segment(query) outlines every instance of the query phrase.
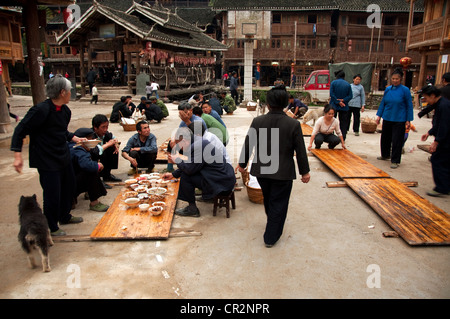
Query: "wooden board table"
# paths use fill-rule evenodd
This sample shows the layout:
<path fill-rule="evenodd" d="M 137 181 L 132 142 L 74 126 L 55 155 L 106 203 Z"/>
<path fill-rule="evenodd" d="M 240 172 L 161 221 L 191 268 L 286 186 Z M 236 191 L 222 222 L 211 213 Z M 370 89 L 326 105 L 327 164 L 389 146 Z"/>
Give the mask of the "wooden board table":
<path fill-rule="evenodd" d="M 90 236 L 91 240 L 133 240 L 156 239 L 168 239 L 170 230 L 177 201 L 179 185 L 179 180 L 175 182 L 170 182 L 164 199 L 166 206 L 162 213 L 158 216 L 153 216 L 148 212 L 144 213 L 140 212 L 139 208 L 127 208 L 122 198 L 123 192 L 131 189 L 125 188 L 122 189 L 108 210 L 104 215 Z"/>
<path fill-rule="evenodd" d="M 311 149 L 311 152 L 317 157 L 337 175 L 343 179 L 346 178 L 388 178 L 390 175 L 347 150 L 341 149 Z"/>
<path fill-rule="evenodd" d="M 420 196 L 405 185 L 394 178 L 368 179 L 347 178 L 345 182 L 391 227 L 410 245 L 450 245 L 450 215 Z"/>
<path fill-rule="evenodd" d="M 161 144 L 158 148 L 158 151 L 157 156 L 155 162 L 155 164 L 167 164 L 168 162 L 168 158 L 169 152 L 167 152 L 167 144 L 170 140 L 171 139 L 167 139 L 166 141 Z"/>
<path fill-rule="evenodd" d="M 303 123 L 301 123 L 301 127 L 303 136 L 311 136 L 313 129 L 310 125 Z"/>

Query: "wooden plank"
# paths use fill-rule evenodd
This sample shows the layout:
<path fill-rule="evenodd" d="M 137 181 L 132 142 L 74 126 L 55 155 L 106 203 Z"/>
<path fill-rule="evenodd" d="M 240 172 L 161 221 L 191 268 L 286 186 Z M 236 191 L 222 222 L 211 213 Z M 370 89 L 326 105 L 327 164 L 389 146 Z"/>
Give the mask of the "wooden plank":
<path fill-rule="evenodd" d="M 305 123 L 301 123 L 301 128 L 303 136 L 311 136 L 313 129 L 311 126 Z"/>
<path fill-rule="evenodd" d="M 410 245 L 450 245 L 450 215 L 413 191 L 402 183 L 395 179 L 390 178 L 370 179 L 366 178 L 362 179 L 349 178 L 344 181 L 370 206 L 375 210 L 382 219 Z"/>
<path fill-rule="evenodd" d="M 359 157 L 348 150 L 340 149 L 312 149 L 311 152 L 317 157 L 335 173 L 342 179 L 347 178 L 384 178 L 391 177 L 387 173 L 378 168 Z"/>
<path fill-rule="evenodd" d="M 167 164 L 168 162 L 168 158 L 169 152 L 167 152 L 167 145 L 170 140 L 170 138 L 166 140 L 158 147 L 158 151 L 157 156 L 155 162 L 157 164 Z"/>
<path fill-rule="evenodd" d="M 329 188 L 333 188 L 346 187 L 348 186 L 346 182 L 344 181 L 335 181 L 333 182 L 326 182 L 327 187 Z M 409 181 L 405 182 L 402 182 L 403 185 L 410 187 L 416 187 L 418 186 L 418 182 L 416 181 Z"/>
<path fill-rule="evenodd" d="M 163 200 L 166 204 L 164 211 L 158 216 L 152 216 L 149 212 L 145 213 L 141 213 L 139 208 L 127 208 L 123 201 L 122 196 L 123 192 L 130 189 L 123 188 L 119 193 L 110 207 L 91 234 L 92 240 L 102 240 L 159 239 L 168 239 L 177 200 L 180 181 L 168 183 L 168 190 Z"/>

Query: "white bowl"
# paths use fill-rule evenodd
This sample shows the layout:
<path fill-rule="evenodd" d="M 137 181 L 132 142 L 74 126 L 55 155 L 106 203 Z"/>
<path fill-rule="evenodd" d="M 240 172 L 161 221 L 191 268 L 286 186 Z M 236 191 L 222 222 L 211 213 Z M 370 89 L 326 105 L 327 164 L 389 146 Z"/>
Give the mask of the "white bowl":
<path fill-rule="evenodd" d="M 152 206 L 159 206 L 164 208 L 166 205 L 166 203 L 162 201 L 159 201 L 152 203 Z"/>
<path fill-rule="evenodd" d="M 167 192 L 167 189 L 159 187 L 153 187 L 149 189 L 148 188 L 147 193 L 150 195 L 161 195 Z"/>
<path fill-rule="evenodd" d="M 126 205 L 132 208 L 134 208 L 138 206 L 140 202 L 140 199 L 138 198 L 132 197 L 134 198 L 128 198 L 124 201 Z"/>
<path fill-rule="evenodd" d="M 99 140 L 89 140 L 81 142 L 82 144 L 88 148 L 93 148 L 97 146 L 101 141 Z"/>
<path fill-rule="evenodd" d="M 161 214 L 163 210 L 163 207 L 159 206 L 153 206 L 149 208 L 150 213 L 155 216 L 157 216 Z"/>
<path fill-rule="evenodd" d="M 147 204 L 143 203 L 145 204 L 141 204 L 140 203 L 139 208 L 141 212 L 147 212 L 149 210 L 150 206 L 151 205 Z"/>

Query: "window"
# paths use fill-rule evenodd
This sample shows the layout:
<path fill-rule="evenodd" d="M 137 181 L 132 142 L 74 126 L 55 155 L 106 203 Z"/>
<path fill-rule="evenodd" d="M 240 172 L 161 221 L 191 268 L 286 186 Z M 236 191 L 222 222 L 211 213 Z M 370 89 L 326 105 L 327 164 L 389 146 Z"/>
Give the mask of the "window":
<path fill-rule="evenodd" d="M 305 49 L 306 45 L 305 46 L 305 41 L 303 38 L 301 41 L 301 48 L 304 49 Z"/>
<path fill-rule="evenodd" d="M 314 75 L 315 76 L 311 76 L 311 77 L 307 83 L 308 84 L 315 84 L 316 83 L 315 79 L 316 81 L 316 76 Z"/>
<path fill-rule="evenodd" d="M 274 13 L 272 16 L 272 23 L 281 23 L 281 14 L 279 13 Z"/>
<path fill-rule="evenodd" d="M 317 80 L 318 84 L 327 84 L 329 80 L 329 76 L 326 74 L 320 74 L 317 76 Z"/>
<path fill-rule="evenodd" d="M 316 24 L 317 22 L 317 15 L 308 15 L 308 23 L 312 24 Z"/>

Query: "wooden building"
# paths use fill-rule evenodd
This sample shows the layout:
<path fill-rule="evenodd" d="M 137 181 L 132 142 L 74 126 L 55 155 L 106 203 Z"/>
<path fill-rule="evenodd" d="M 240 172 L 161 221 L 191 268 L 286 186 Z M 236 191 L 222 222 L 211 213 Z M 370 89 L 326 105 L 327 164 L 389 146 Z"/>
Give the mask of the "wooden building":
<path fill-rule="evenodd" d="M 111 1 L 95 2 L 88 8 L 78 21 L 56 39 L 57 46 L 69 46 L 79 54 L 79 79 L 84 87 L 87 70 L 93 67 L 100 68 L 107 64 L 111 64 L 111 58 L 108 60 L 108 53 L 113 59 L 113 66 L 122 68 L 126 65 L 126 76 L 123 82 L 129 85 L 130 93 L 136 89 L 137 76 L 142 73 L 149 74 L 149 80 L 157 80 L 162 88 L 168 89 L 177 86 L 186 86 L 214 82 L 214 69 L 217 54 L 227 49 L 225 45 L 205 34 L 203 30 L 183 20 L 175 13 L 159 5 L 151 6 L 146 4 L 142 5 L 135 2 L 126 10 L 119 10 L 110 5 Z"/>
<path fill-rule="evenodd" d="M 411 16 L 409 20 L 408 39 L 408 43 L 407 47 L 408 53 L 420 53 L 421 59 L 421 67 L 418 86 L 421 87 L 426 83 L 426 78 L 431 75 L 435 77 L 435 84 L 440 84 L 444 73 L 450 72 L 449 56 L 450 52 L 450 1 L 446 0 L 424 0 L 424 8 L 423 19 L 417 22 L 416 15 L 418 0 L 409 0 Z M 430 73 L 430 66 L 432 69 Z"/>
<path fill-rule="evenodd" d="M 9 71 L 9 65 L 13 65 L 17 62 L 23 63 L 24 60 L 21 31 L 22 23 L 22 18 L 21 9 L 16 7 L 0 7 L 0 58 L 2 65 L 2 82 L 10 94 L 11 92 L 11 81 Z"/>
<path fill-rule="evenodd" d="M 261 69 L 261 85 L 273 85 L 275 80 L 280 79 L 289 84 L 292 69 L 297 76 L 297 84 L 302 84 L 313 70 L 328 69 L 328 63 L 351 62 L 373 62 L 375 67 L 373 89 L 381 89 L 386 85 L 385 80 L 393 69 L 400 66 L 400 59 L 405 56 L 410 4 L 404 1 L 346 0 L 317 0 L 312 2 L 304 0 L 280 0 L 275 2 L 267 0 L 258 1 L 238 0 L 233 1 L 217 0 L 213 4 L 214 10 L 218 11 L 222 25 L 223 42 L 230 47 L 223 55 L 225 71 L 240 69 L 243 63 L 245 39 L 235 36 L 236 12 L 246 11 L 250 12 L 261 11 L 268 13 L 264 15 L 265 23 L 270 23 L 270 38 L 255 41 L 253 54 L 255 66 L 258 61 Z M 406 84 L 411 87 L 415 85 L 420 63 L 420 55 L 411 51 L 412 64 L 407 71 Z M 369 28 L 367 20 L 372 12 L 366 12 L 369 5 L 379 3 L 381 28 Z M 423 9 L 423 0 L 417 0 L 416 18 L 420 19 Z"/>

